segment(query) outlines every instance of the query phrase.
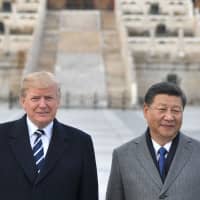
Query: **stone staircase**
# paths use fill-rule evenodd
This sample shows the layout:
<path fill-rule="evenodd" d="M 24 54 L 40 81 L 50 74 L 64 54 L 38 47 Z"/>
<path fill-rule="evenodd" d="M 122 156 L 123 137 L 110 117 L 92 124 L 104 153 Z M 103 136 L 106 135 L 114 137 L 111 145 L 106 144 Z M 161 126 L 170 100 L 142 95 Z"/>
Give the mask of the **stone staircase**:
<path fill-rule="evenodd" d="M 83 31 L 76 31 L 76 25 L 74 31 L 69 20 L 69 15 L 63 11 L 48 11 L 47 14 L 41 46 L 41 50 L 38 68 L 41 70 L 55 71 L 63 86 L 64 93 L 69 92 L 73 94 L 79 93 L 87 90 L 88 87 L 91 91 L 95 91 L 96 84 L 99 87 L 98 92 L 103 95 L 104 93 L 103 85 L 105 84 L 107 95 L 107 105 L 111 108 L 125 108 L 130 106 L 130 92 L 127 88 L 127 74 L 120 51 L 120 42 L 118 32 L 116 28 L 114 11 L 102 11 L 100 15 L 101 26 L 100 30 L 90 30 L 91 27 Z M 102 64 L 105 72 L 105 79 L 104 84 L 102 83 L 103 77 L 102 73 L 97 69 L 99 60 L 102 56 L 103 62 Z M 81 27 L 83 22 L 74 18 L 74 23 Z M 55 65 L 60 67 L 60 70 L 54 68 Z M 98 38 L 100 38 L 101 44 L 99 46 Z M 91 35 L 90 40 L 88 40 L 89 35 Z M 66 74 L 68 74 L 68 78 L 66 80 Z M 82 76 L 87 77 L 82 80 Z M 77 80 L 75 85 L 73 80 Z M 62 26 L 60 23 L 60 18 L 62 23 Z M 74 55 L 78 59 L 75 60 Z M 82 60 L 82 65 L 79 61 Z M 94 66 L 91 68 L 91 63 Z"/>
<path fill-rule="evenodd" d="M 59 29 L 59 11 L 47 11 L 46 22 L 45 20 L 44 31 L 43 36 L 41 40 L 41 45 L 39 62 L 38 67 L 40 70 L 44 70 L 54 72 L 54 67 L 56 62 L 57 52 L 58 43 Z"/>
<path fill-rule="evenodd" d="M 102 49 L 105 67 L 106 75 L 106 79 L 108 98 L 108 106 L 114 108 L 126 108 L 129 104 L 130 103 L 129 92 L 127 92 L 126 75 L 126 73 L 123 61 L 120 50 L 120 42 L 118 32 L 116 28 L 116 25 L 114 12 L 110 11 L 102 11 L 101 15 L 102 29 L 102 33 L 103 45 Z"/>

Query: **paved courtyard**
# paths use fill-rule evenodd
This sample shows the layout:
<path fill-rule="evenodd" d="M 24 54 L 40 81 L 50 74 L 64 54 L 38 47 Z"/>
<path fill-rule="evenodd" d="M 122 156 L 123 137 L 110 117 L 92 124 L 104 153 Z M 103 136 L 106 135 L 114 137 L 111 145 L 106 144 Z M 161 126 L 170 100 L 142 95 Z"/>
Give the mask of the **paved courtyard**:
<path fill-rule="evenodd" d="M 98 172 L 99 184 L 99 190 L 100 200 L 104 200 L 105 196 L 106 188 L 110 170 L 112 154 L 113 149 L 131 139 L 140 135 L 144 132 L 146 126 L 141 109 L 135 110 L 108 110 L 72 109 L 59 109 L 57 116 L 58 119 L 64 123 L 74 126 L 83 130 L 87 132 L 91 135 L 93 139 L 96 156 Z M 200 107 L 192 107 L 190 106 L 185 109 L 184 114 L 184 119 L 182 129 L 182 131 L 191 136 L 200 140 Z M 5 103 L 0 106 L 1 111 L 0 118 L 0 122 L 9 121 L 20 117 L 23 113 L 22 109 L 18 108 L 14 108 L 10 111 Z"/>

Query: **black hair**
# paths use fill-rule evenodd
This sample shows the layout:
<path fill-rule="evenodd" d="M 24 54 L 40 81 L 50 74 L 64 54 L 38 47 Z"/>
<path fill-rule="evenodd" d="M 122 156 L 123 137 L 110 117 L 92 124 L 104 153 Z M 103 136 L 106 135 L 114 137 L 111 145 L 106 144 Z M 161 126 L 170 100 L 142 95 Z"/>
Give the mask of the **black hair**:
<path fill-rule="evenodd" d="M 145 98 L 144 96 L 144 101 L 147 105 L 151 105 L 153 102 L 155 96 L 159 94 L 165 94 L 171 96 L 176 96 L 181 98 L 182 102 L 183 108 L 185 107 L 187 101 L 186 97 L 184 93 L 178 85 L 174 83 L 168 82 L 159 82 L 161 83 L 157 83 L 151 86 L 146 93 Z"/>

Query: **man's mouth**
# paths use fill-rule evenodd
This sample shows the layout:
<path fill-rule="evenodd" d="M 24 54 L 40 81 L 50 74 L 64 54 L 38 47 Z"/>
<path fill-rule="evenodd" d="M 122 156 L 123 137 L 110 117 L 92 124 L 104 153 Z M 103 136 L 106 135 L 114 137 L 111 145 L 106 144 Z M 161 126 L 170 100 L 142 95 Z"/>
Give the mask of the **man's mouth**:
<path fill-rule="evenodd" d="M 162 127 L 171 128 L 175 127 L 175 125 L 173 124 L 161 124 Z"/>
<path fill-rule="evenodd" d="M 37 114 L 41 115 L 45 115 L 49 113 L 50 112 L 37 112 Z"/>

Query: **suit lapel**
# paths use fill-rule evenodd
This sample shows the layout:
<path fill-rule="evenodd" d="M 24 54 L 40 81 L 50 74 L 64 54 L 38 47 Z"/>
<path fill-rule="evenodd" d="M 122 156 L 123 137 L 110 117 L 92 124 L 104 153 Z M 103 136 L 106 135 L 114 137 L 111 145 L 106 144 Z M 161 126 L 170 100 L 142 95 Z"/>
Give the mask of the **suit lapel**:
<path fill-rule="evenodd" d="M 12 130 L 9 136 L 9 140 L 13 154 L 15 155 L 16 159 L 19 163 L 23 169 L 25 174 L 31 182 L 34 182 L 36 175 L 36 169 L 33 157 L 32 150 L 29 140 L 28 129 L 26 123 L 26 118 L 25 116 L 21 119 L 16 121 Z"/>
<path fill-rule="evenodd" d="M 154 163 L 148 148 L 146 141 L 145 135 L 144 135 L 136 140 L 135 141 L 136 145 L 137 145 L 136 149 L 137 153 L 137 158 L 141 165 L 145 170 L 147 175 L 151 178 L 153 182 L 151 183 L 155 183 L 157 187 L 159 187 L 161 191 L 160 194 L 164 193 L 169 187 L 173 185 L 173 183 L 180 173 L 181 171 L 189 160 L 190 157 L 192 153 L 192 143 L 191 139 L 187 137 L 182 134 L 180 134 L 179 142 L 177 148 L 176 153 L 172 162 L 166 178 L 164 184 L 163 184 L 158 171 Z"/>
<path fill-rule="evenodd" d="M 152 179 L 153 183 L 155 183 L 158 188 L 159 186 L 160 190 L 162 186 L 162 182 L 156 166 L 155 165 L 148 148 L 147 146 L 146 139 L 145 135 L 141 136 L 143 137 L 137 138 L 139 139 L 135 141 L 137 144 L 137 149 L 136 147 L 137 154 L 137 158 L 141 164 L 141 165 L 145 170 L 146 174 Z"/>
<path fill-rule="evenodd" d="M 165 192 L 173 183 L 180 173 L 181 171 L 189 160 L 190 157 L 192 153 L 192 141 L 188 138 L 182 134 L 180 134 L 180 137 L 176 152 L 176 153 L 172 162 L 170 168 L 168 172 L 168 174 L 164 183 L 163 188 L 161 192 Z"/>
<path fill-rule="evenodd" d="M 44 168 L 41 171 L 36 181 L 36 183 L 37 183 L 43 179 L 53 168 L 55 166 L 62 155 L 64 151 L 68 145 L 68 141 L 69 137 L 66 133 L 66 129 L 63 129 L 63 126 L 56 120 L 54 120 L 53 133 L 52 137 L 48 150 L 45 160 Z"/>

